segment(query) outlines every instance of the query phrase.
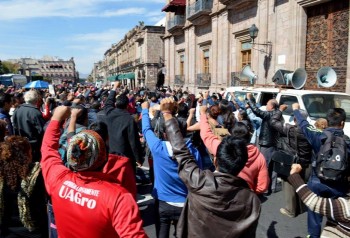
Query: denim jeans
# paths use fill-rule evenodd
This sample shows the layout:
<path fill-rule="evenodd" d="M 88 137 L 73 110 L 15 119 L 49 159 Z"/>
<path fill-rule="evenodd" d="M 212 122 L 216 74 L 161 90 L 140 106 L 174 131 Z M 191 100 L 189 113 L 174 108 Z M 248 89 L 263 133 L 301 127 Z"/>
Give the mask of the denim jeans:
<path fill-rule="evenodd" d="M 310 190 L 319 196 L 326 198 L 336 198 L 345 196 L 347 191 L 347 185 L 343 183 L 338 183 L 330 185 L 325 184 L 325 183 L 320 181 L 320 179 L 316 176 L 315 172 L 312 172 L 312 174 L 308 182 L 308 186 Z M 308 232 L 311 238 L 319 238 L 321 233 L 322 220 L 323 216 L 308 209 L 308 216 L 307 220 L 308 224 Z"/>
<path fill-rule="evenodd" d="M 157 238 L 167 238 L 169 237 L 171 222 L 173 223 L 175 230 L 175 231 L 174 237 L 176 237 L 176 227 L 177 223 L 182 211 L 182 207 L 173 206 L 163 201 L 156 199 L 155 203 L 156 221 L 156 230 Z"/>
<path fill-rule="evenodd" d="M 52 238 L 58 238 L 57 229 L 55 221 L 55 219 L 52 205 L 50 201 L 48 201 L 47 205 L 48 215 L 49 223 L 48 221 L 49 237 Z"/>
<path fill-rule="evenodd" d="M 270 179 L 269 192 L 274 192 L 276 191 L 277 179 L 277 174 L 274 170 L 273 172 L 273 164 L 271 161 L 272 154 L 276 151 L 276 148 L 274 147 L 270 147 L 260 146 L 260 151 L 264 156 L 268 167 L 268 171 Z"/>

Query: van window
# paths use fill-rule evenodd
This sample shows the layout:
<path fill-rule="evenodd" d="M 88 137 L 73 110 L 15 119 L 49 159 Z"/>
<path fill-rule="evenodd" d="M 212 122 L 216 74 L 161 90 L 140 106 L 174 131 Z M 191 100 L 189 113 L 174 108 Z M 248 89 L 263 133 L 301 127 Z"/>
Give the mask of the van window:
<path fill-rule="evenodd" d="M 246 94 L 249 92 L 243 91 L 238 91 L 234 92 L 235 96 L 235 100 L 237 101 L 244 102 L 246 99 Z M 226 98 L 226 99 L 230 101 L 232 100 L 231 97 L 230 93 L 227 93 Z M 256 99 L 258 95 L 258 93 L 251 92 Z"/>
<path fill-rule="evenodd" d="M 264 106 L 268 104 L 266 103 L 271 99 L 275 99 L 276 97 L 277 93 L 264 92 L 261 92 L 261 98 L 259 103 L 262 105 L 260 106 Z"/>
<path fill-rule="evenodd" d="M 286 95 L 282 95 L 280 98 L 280 102 L 279 103 L 280 105 L 284 104 L 288 105 L 287 109 L 285 111 L 284 110 L 282 114 L 285 115 L 291 116 L 293 112 L 292 105 L 294 103 L 298 103 L 298 101 L 297 97 L 293 96 Z"/>
<path fill-rule="evenodd" d="M 327 113 L 329 109 L 334 108 L 342 108 L 345 110 L 346 114 L 346 121 L 349 122 L 350 120 L 350 96 L 348 95 L 326 94 L 310 94 L 302 96 L 303 101 L 310 118 L 314 120 L 318 118 L 326 118 Z"/>

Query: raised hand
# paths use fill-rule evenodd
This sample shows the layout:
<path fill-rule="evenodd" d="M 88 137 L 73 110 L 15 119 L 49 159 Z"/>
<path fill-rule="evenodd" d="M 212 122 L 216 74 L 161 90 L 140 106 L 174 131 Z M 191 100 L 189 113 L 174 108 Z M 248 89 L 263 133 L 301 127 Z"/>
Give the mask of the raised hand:
<path fill-rule="evenodd" d="M 58 106 L 60 107 L 56 107 L 56 110 L 55 108 L 54 113 L 51 119 L 53 120 L 62 121 L 63 121 L 70 117 L 71 113 L 71 111 L 70 107 L 64 106 Z"/>

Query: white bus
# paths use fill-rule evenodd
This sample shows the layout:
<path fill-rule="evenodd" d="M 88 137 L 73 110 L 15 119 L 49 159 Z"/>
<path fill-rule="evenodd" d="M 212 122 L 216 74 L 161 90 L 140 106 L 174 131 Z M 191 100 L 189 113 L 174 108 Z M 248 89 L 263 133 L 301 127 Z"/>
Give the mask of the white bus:
<path fill-rule="evenodd" d="M 4 75 L 0 75 L 0 84 L 7 86 L 13 86 L 18 88 L 22 87 L 28 83 L 26 76 L 18 74 L 2 74 Z"/>

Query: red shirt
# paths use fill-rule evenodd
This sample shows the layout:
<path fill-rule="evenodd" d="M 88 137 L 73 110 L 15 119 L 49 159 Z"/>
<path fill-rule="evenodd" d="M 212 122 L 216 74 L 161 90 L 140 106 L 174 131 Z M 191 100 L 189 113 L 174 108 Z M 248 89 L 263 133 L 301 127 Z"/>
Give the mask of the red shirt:
<path fill-rule="evenodd" d="M 45 133 L 41 149 L 42 155 L 41 166 L 47 192 L 51 197 L 59 237 L 64 238 L 76 238 L 121 237 L 147 237 L 142 227 L 142 222 L 137 205 L 131 194 L 117 183 L 110 175 L 99 172 L 73 172 L 64 166 L 58 152 L 58 144 L 60 133 L 60 125 L 58 121 L 52 120 L 49 125 Z"/>

